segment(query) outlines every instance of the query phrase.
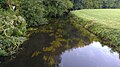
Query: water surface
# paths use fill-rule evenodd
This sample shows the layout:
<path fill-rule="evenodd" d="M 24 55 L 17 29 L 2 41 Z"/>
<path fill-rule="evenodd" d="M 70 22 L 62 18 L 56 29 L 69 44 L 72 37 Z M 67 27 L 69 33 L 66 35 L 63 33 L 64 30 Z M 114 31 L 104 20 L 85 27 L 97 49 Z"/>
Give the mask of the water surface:
<path fill-rule="evenodd" d="M 120 67 L 120 63 L 119 54 L 116 52 L 114 52 L 111 50 L 112 49 L 106 46 L 102 46 L 99 42 L 94 42 L 92 43 L 87 46 L 75 48 L 68 50 L 66 50 L 66 51 L 62 53 L 61 57 L 62 59 L 61 58 L 61 62 L 59 66 L 60 67 Z"/>
<path fill-rule="evenodd" d="M 33 32 L 33 33 L 30 38 L 25 42 L 24 43 L 22 47 L 23 47 L 19 54 L 14 58 L 11 59 L 5 62 L 0 64 L 0 67 L 120 67 L 120 62 L 119 55 L 117 52 L 113 52 L 110 47 L 104 46 L 100 46 L 102 45 L 98 42 L 92 42 L 96 40 L 96 37 L 95 37 L 84 30 L 84 32 L 81 27 L 79 31 L 77 28 L 76 28 L 71 24 L 63 24 L 61 25 L 57 23 L 56 25 L 50 24 L 52 25 L 56 28 L 50 28 L 52 27 L 51 25 L 49 29 L 48 26 L 40 28 L 37 32 Z M 46 28 L 48 29 L 43 29 Z"/>

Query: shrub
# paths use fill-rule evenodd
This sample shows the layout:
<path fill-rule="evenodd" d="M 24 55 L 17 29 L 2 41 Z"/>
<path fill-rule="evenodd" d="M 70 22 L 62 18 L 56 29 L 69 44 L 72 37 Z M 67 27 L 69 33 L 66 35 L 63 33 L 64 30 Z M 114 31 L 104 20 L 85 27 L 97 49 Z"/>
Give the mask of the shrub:
<path fill-rule="evenodd" d="M 9 54 L 13 54 L 16 49 L 20 46 L 20 44 L 24 43 L 23 42 L 26 38 L 25 39 L 26 29 L 26 23 L 24 19 L 20 16 L 16 16 L 14 13 L 1 10 L 0 11 L 0 56 L 9 55 Z"/>
<path fill-rule="evenodd" d="M 70 12 L 68 10 L 73 7 L 73 4 L 68 0 L 44 0 L 43 3 L 44 3 L 44 7 L 46 11 L 46 16 L 49 17 L 55 17 L 60 16 L 64 14 L 64 12 Z"/>
<path fill-rule="evenodd" d="M 26 19 L 28 26 L 38 26 L 42 24 L 46 24 L 46 19 L 44 17 L 45 13 L 44 12 L 44 8 L 42 4 L 42 1 L 40 0 L 22 0 L 20 6 L 21 4 L 20 13 L 23 17 L 24 15 L 25 20 Z"/>

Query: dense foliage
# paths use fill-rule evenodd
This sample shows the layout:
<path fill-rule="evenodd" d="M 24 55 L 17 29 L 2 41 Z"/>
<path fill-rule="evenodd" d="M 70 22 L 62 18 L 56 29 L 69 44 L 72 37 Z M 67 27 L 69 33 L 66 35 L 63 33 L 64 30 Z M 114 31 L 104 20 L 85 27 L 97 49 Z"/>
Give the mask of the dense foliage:
<path fill-rule="evenodd" d="M 64 12 L 68 12 L 68 9 L 72 8 L 73 4 L 68 0 L 44 0 L 43 3 L 44 3 L 44 7 L 46 11 L 46 16 L 49 17 L 56 17 L 60 16 L 64 14 Z"/>
<path fill-rule="evenodd" d="M 37 26 L 42 24 L 46 24 L 47 18 L 55 17 L 63 15 L 64 12 L 68 12 L 68 9 L 72 8 L 73 5 L 72 4 L 69 0 L 32 0 L 26 1 L 28 0 L 22 0 L 20 6 L 21 4 L 21 9 L 20 10 L 21 16 L 22 14 L 25 18 L 29 26 Z"/>
<path fill-rule="evenodd" d="M 45 11 L 41 0 L 21 0 L 21 2 L 20 6 L 21 4 L 20 13 L 23 17 L 24 16 L 27 22 L 28 26 L 37 26 L 41 24 L 46 24 Z"/>
<path fill-rule="evenodd" d="M 73 2 L 74 6 L 73 10 L 74 8 L 74 10 L 79 9 L 92 9 L 96 8 L 94 9 L 103 8 L 120 8 L 120 0 L 70 0 Z"/>
<path fill-rule="evenodd" d="M 26 38 L 25 39 L 26 29 L 26 23 L 24 19 L 25 18 L 23 18 L 20 16 L 16 16 L 14 13 L 6 11 L 0 10 L 0 15 L 1 13 L 0 18 L 0 56 L 3 55 L 8 55 L 8 53 L 11 54 L 15 53 L 13 51 L 17 49 L 19 46 L 19 45 L 23 43 L 23 42 Z"/>
<path fill-rule="evenodd" d="M 50 21 L 47 19 L 50 19 L 54 17 L 55 18 L 62 16 L 65 12 L 69 12 L 69 9 L 72 8 L 73 4 L 68 0 L 0 0 L 0 56 L 5 56 L 14 54 L 15 52 L 19 47 L 26 39 L 26 31 L 27 31 L 26 27 L 37 26 L 44 24 L 45 24 Z"/>

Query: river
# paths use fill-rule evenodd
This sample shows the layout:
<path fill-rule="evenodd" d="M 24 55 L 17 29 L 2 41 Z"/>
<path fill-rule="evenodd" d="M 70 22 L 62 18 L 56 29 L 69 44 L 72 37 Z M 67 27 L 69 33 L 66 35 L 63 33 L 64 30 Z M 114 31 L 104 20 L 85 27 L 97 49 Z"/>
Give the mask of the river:
<path fill-rule="evenodd" d="M 65 25 L 57 26 L 53 31 L 53 28 L 49 28 L 45 27 L 48 29 L 39 28 L 41 29 L 37 30 L 39 32 L 33 32 L 30 37 L 26 42 L 24 42 L 22 47 L 23 47 L 19 54 L 16 55 L 16 57 L 1 64 L 0 63 L 0 67 L 120 67 L 120 62 L 119 53 L 114 51 L 110 48 L 109 47 L 104 45 L 104 46 L 99 42 L 99 38 L 98 40 L 91 34 L 89 34 L 85 32 L 81 31 L 77 29 L 71 24 L 63 24 Z"/>

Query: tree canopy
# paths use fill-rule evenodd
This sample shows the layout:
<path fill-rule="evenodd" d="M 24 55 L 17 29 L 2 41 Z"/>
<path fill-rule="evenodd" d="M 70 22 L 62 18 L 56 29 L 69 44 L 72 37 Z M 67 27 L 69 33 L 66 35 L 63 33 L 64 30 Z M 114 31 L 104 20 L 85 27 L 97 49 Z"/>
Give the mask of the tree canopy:
<path fill-rule="evenodd" d="M 106 8 L 120 8 L 120 0 L 70 0 L 72 1 L 74 5 L 73 9 L 75 10 L 80 9 L 93 9 Z"/>

